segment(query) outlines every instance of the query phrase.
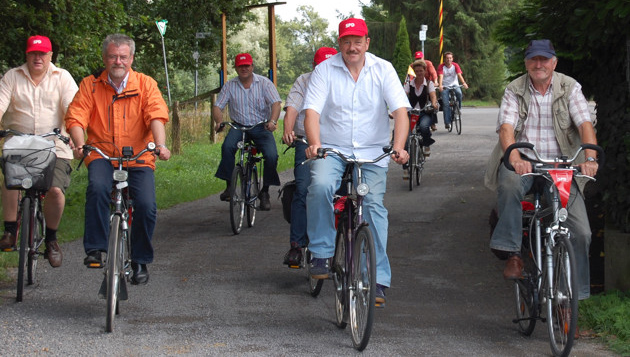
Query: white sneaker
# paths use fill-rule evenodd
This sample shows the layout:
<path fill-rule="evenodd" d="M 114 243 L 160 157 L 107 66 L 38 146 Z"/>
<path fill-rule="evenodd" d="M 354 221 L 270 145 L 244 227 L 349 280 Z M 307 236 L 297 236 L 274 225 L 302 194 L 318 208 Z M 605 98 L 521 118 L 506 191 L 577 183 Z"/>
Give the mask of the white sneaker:
<path fill-rule="evenodd" d="M 425 146 L 424 145 L 423 150 L 424 155 L 428 157 L 431 153 L 430 148 L 431 147 Z"/>

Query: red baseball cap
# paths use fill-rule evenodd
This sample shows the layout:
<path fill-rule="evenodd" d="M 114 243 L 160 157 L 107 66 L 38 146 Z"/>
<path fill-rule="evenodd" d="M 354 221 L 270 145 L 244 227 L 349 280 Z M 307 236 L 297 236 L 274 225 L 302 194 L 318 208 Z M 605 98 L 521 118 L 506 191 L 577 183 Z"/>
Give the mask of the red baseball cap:
<path fill-rule="evenodd" d="M 339 23 L 339 38 L 351 35 L 358 36 L 366 36 L 368 33 L 368 29 L 366 24 L 364 20 L 355 18 L 350 18 L 343 21 Z"/>
<path fill-rule="evenodd" d="M 27 41 L 26 49 L 26 53 L 35 51 L 47 53 L 52 51 L 52 47 L 50 39 L 48 37 L 37 35 L 30 37 Z"/>
<path fill-rule="evenodd" d="M 423 57 L 423 52 L 421 51 L 417 51 L 415 54 L 415 59 L 423 59 L 424 55 Z"/>
<path fill-rule="evenodd" d="M 337 50 L 333 48 L 327 47 L 320 47 L 316 52 L 314 56 L 314 65 L 317 65 L 327 59 L 331 57 L 337 53 Z"/>
<path fill-rule="evenodd" d="M 252 65 L 253 61 L 251 55 L 248 53 L 240 53 L 242 54 L 238 54 L 235 58 L 235 65 L 236 67 L 246 65 Z"/>

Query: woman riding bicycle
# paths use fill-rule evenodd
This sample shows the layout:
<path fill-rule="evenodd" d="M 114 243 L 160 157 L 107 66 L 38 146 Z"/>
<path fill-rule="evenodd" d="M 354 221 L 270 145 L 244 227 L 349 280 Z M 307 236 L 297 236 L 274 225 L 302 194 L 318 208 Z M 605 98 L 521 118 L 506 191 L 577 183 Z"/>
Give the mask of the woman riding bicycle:
<path fill-rule="evenodd" d="M 412 67 L 416 75 L 413 81 L 405 83 L 404 88 L 406 94 L 413 109 L 423 109 L 428 102 L 432 103 L 433 108 L 438 108 L 437 98 L 434 83 L 426 80 L 425 75 L 427 67 L 425 60 L 420 59 L 412 62 Z M 432 130 L 430 129 L 432 122 L 432 113 L 422 112 L 418 118 L 413 116 L 416 114 L 410 114 L 410 132 L 413 130 L 415 125 L 419 125 L 419 131 L 422 137 L 422 143 L 425 156 L 430 156 L 430 147 L 435 141 L 432 137 Z M 406 167 L 402 168 L 407 172 Z"/>

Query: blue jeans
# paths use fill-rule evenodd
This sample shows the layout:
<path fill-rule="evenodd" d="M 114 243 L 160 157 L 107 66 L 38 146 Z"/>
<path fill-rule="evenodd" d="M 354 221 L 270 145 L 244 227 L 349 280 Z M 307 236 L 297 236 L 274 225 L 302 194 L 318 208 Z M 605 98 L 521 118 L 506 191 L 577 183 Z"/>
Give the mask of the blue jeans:
<path fill-rule="evenodd" d="M 419 118 L 419 122 L 416 124 L 417 128 L 415 128 L 416 132 L 420 132 L 423 142 L 423 146 L 428 146 L 432 145 L 435 141 L 432 137 L 432 132 L 430 128 L 433 122 L 432 114 L 424 114 Z"/>
<path fill-rule="evenodd" d="M 444 121 L 445 125 L 451 125 L 451 110 L 449 104 L 449 93 L 450 89 L 443 88 L 445 89 L 441 93 L 442 100 L 444 105 L 443 108 Z M 461 108 L 462 97 L 462 93 L 461 88 L 456 88 L 454 90 L 459 108 Z"/>
<path fill-rule="evenodd" d="M 335 220 L 333 209 L 333 196 L 339 187 L 346 164 L 333 154 L 323 159 L 316 160 L 311 162 L 311 179 L 307 195 L 307 228 L 309 239 L 309 247 L 314 258 L 329 258 L 334 256 L 336 231 L 334 226 Z M 391 283 L 391 269 L 386 252 L 388 227 L 388 213 L 383 203 L 386 186 L 387 167 L 381 167 L 371 164 L 365 164 L 362 168 L 365 181 L 371 189 L 364 199 L 364 217 L 368 224 L 374 238 L 376 258 L 376 280 L 378 284 L 389 287 Z"/>
<path fill-rule="evenodd" d="M 253 140 L 258 150 L 262 152 L 264 158 L 263 177 L 263 186 L 280 185 L 280 180 L 277 172 L 278 154 L 275 139 L 273 133 L 265 129 L 263 125 L 260 125 L 247 132 L 246 138 Z M 215 175 L 219 179 L 230 181 L 235 164 L 235 155 L 238 150 L 237 143 L 242 140 L 242 135 L 241 131 L 231 129 L 226 136 L 222 145 L 222 157 L 218 168 Z"/>
<path fill-rule="evenodd" d="M 128 182 L 134 209 L 131 230 L 131 257 L 134 262 L 142 264 L 153 263 L 153 248 L 151 242 L 156 222 L 157 214 L 154 174 L 153 169 L 146 167 L 128 168 L 129 175 Z M 88 186 L 86 192 L 84 245 L 85 253 L 96 250 L 106 252 L 108 248 L 108 239 L 110 216 L 110 206 L 113 181 L 113 166 L 108 160 L 98 159 L 91 162 L 88 166 Z"/>
<path fill-rule="evenodd" d="M 530 176 L 520 176 L 501 165 L 499 172 L 498 203 L 499 219 L 490 241 L 490 248 L 510 252 L 520 252 L 522 239 L 522 209 L 521 202 L 533 183 L 534 178 Z M 567 206 L 569 214 L 566 224 L 571 234 L 571 240 L 576 258 L 579 290 L 578 295 L 579 300 L 587 299 L 590 295 L 589 249 L 591 241 L 591 231 L 583 198 L 574 181 L 571 187 L 571 192 Z"/>
<path fill-rule="evenodd" d="M 308 243 L 307 228 L 306 197 L 308 188 L 310 181 L 310 164 L 301 165 L 306 159 L 305 149 L 309 146 L 301 142 L 296 142 L 294 161 L 294 175 L 296 183 L 296 190 L 294 194 L 291 206 L 291 208 L 290 242 L 295 242 L 302 247 L 307 246 Z"/>

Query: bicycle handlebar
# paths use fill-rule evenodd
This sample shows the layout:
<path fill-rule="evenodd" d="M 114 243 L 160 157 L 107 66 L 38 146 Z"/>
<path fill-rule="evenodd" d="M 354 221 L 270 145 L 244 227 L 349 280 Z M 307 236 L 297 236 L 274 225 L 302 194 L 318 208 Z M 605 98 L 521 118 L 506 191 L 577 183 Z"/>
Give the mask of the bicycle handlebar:
<path fill-rule="evenodd" d="M 375 163 L 390 155 L 398 154 L 397 153 L 391 145 L 383 147 L 383 151 L 384 153 L 380 155 L 376 158 L 371 160 L 352 158 L 346 156 L 338 150 L 333 148 L 318 148 L 317 152 L 317 156 L 312 159 L 317 159 L 324 158 L 327 152 L 331 152 L 335 154 L 341 158 L 343 162 L 350 163 L 354 163 L 362 165 L 368 163 Z"/>
<path fill-rule="evenodd" d="M 306 137 L 300 136 L 295 136 L 294 140 L 290 143 L 284 151 L 283 154 L 285 154 L 289 149 L 294 148 L 296 147 L 296 143 L 299 142 L 301 142 L 307 145 L 308 145 L 308 143 Z"/>
<path fill-rule="evenodd" d="M 511 152 L 516 149 L 523 148 L 532 150 L 537 161 L 542 164 L 553 165 L 561 164 L 567 167 L 571 167 L 572 163 L 576 160 L 580 152 L 587 149 L 597 151 L 598 155 L 599 167 L 601 168 L 605 160 L 605 155 L 603 150 L 600 146 L 592 144 L 581 144 L 580 148 L 575 153 L 573 157 L 569 159 L 565 156 L 552 160 L 544 160 L 539 154 L 532 143 L 526 142 L 518 142 L 510 145 L 506 150 L 503 157 L 503 163 L 508 170 L 516 171 L 509 161 L 509 159 Z M 578 169 L 576 166 L 572 168 Z"/>
<path fill-rule="evenodd" d="M 55 136 L 64 143 L 68 145 L 70 141 L 70 138 L 65 136 L 61 135 L 61 130 L 58 128 L 54 128 L 51 132 L 43 134 L 31 134 L 23 133 L 19 131 L 11 129 L 0 130 L 0 138 L 3 138 L 9 135 L 22 136 L 30 135 L 34 135 L 44 137 Z"/>
<path fill-rule="evenodd" d="M 408 111 L 409 114 L 417 115 L 421 115 L 423 113 L 431 114 L 435 112 L 435 109 L 430 101 L 422 108 L 420 109 L 413 108 L 409 110 Z"/>
<path fill-rule="evenodd" d="M 138 159 L 146 152 L 156 152 L 156 146 L 154 142 L 149 142 L 145 148 L 136 155 L 132 157 L 128 156 L 118 157 L 111 157 L 106 154 L 99 148 L 91 145 L 83 145 L 84 157 L 88 155 L 91 150 L 97 152 L 100 156 L 109 161 L 124 162 L 136 161 Z"/>
<path fill-rule="evenodd" d="M 242 131 L 248 131 L 260 125 L 266 124 L 270 121 L 264 121 L 256 124 L 252 126 L 242 126 L 237 124 L 233 122 L 221 122 L 219 125 L 219 132 L 222 131 L 226 124 L 227 125 L 228 125 L 234 129 Z"/>

